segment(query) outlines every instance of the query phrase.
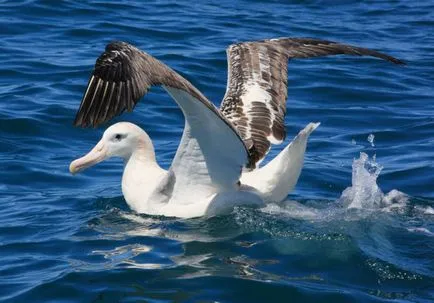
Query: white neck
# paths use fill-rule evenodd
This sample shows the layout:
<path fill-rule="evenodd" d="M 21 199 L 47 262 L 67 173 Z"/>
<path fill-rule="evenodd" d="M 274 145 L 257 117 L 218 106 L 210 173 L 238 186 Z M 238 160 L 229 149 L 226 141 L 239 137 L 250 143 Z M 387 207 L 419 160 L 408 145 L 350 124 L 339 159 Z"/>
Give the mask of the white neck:
<path fill-rule="evenodd" d="M 161 168 L 156 161 L 154 149 L 149 137 L 145 136 L 143 142 L 139 143 L 137 147 L 133 151 L 130 156 L 124 159 L 124 170 L 122 178 L 122 190 L 126 201 L 132 209 L 138 212 L 145 212 L 150 206 L 148 200 L 152 193 L 165 175 L 166 171 Z"/>

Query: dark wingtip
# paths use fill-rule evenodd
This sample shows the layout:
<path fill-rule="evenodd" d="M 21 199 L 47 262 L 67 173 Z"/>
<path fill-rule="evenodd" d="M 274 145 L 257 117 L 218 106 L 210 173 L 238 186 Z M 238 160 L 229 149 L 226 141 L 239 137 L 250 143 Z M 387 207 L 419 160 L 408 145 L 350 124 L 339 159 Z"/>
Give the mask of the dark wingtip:
<path fill-rule="evenodd" d="M 79 127 L 86 128 L 90 126 L 86 123 L 82 122 L 74 121 L 73 124 L 74 127 Z"/>
<path fill-rule="evenodd" d="M 94 123 L 82 122 L 74 121 L 73 124 L 74 127 L 89 128 L 97 128 L 101 124 L 103 123 Z"/>
<path fill-rule="evenodd" d="M 73 122 L 73 126 L 76 127 L 85 127 L 82 124 L 82 119 L 79 118 L 78 114 L 77 114 Z"/>
<path fill-rule="evenodd" d="M 383 58 L 386 59 L 388 61 L 398 65 L 406 65 L 408 64 L 404 61 L 394 57 L 387 55 L 385 55 L 387 56 Z"/>
<path fill-rule="evenodd" d="M 399 59 L 393 58 L 396 60 L 392 61 L 392 62 L 398 65 L 407 65 L 407 63 L 406 62 Z"/>
<path fill-rule="evenodd" d="M 79 111 L 76 116 L 73 122 L 73 126 L 75 127 L 79 127 L 86 128 L 92 127 L 92 123 L 90 123 L 84 118 L 83 117 L 81 113 Z M 95 127 L 94 125 L 93 127 Z"/>

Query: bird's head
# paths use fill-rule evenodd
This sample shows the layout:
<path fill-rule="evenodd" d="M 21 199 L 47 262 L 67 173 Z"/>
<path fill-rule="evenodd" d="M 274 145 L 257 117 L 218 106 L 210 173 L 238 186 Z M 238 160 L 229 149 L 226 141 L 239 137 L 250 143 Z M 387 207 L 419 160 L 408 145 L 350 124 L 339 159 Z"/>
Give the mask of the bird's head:
<path fill-rule="evenodd" d="M 120 122 L 109 127 L 104 133 L 101 139 L 89 153 L 71 162 L 69 169 L 72 174 L 75 174 L 104 160 L 113 157 L 119 157 L 127 161 L 135 151 L 139 149 L 142 150 L 149 150 L 153 152 L 153 147 L 149 136 L 141 128 L 134 124 L 126 122 Z"/>

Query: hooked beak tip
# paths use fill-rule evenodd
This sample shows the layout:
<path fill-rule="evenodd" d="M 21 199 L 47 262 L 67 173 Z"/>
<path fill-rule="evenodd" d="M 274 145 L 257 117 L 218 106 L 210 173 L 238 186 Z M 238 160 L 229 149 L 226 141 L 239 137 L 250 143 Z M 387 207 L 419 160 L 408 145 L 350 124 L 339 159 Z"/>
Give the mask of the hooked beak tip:
<path fill-rule="evenodd" d="M 69 170 L 72 175 L 74 175 L 81 171 L 102 161 L 106 158 L 107 154 L 107 152 L 102 143 L 101 142 L 95 146 L 89 153 L 82 157 L 71 162 L 69 166 Z"/>
<path fill-rule="evenodd" d="M 75 175 L 77 172 L 77 170 L 74 164 L 74 162 L 70 162 L 72 163 L 69 165 L 69 172 L 73 175 Z"/>

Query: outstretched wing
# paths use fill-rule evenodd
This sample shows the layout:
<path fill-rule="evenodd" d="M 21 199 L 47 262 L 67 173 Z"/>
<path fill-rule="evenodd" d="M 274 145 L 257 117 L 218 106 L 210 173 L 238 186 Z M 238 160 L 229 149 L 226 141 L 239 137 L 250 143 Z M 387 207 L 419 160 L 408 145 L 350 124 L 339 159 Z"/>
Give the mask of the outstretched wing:
<path fill-rule="evenodd" d="M 148 54 L 127 43 L 118 41 L 114 41 L 107 45 L 105 51 L 97 60 L 92 74 L 90 78 L 73 125 L 85 127 L 92 126 L 94 127 L 106 122 L 125 111 L 131 112 L 137 103 L 147 92 L 153 86 L 159 86 L 161 85 L 182 90 L 186 92 L 202 103 L 217 115 L 221 115 L 214 105 L 210 102 L 189 82 L 167 66 Z"/>
<path fill-rule="evenodd" d="M 97 126 L 120 114 L 125 110 L 131 111 L 151 86 L 160 85 L 164 87 L 179 105 L 185 117 L 186 123 L 182 139 L 170 169 L 168 179 L 164 181 L 167 186 L 161 186 L 165 196 L 171 197 L 173 193 L 167 193 L 168 190 L 175 192 L 178 196 L 192 196 L 191 191 L 199 191 L 206 195 L 212 194 L 218 188 L 233 188 L 237 183 L 241 174 L 242 167 L 248 163 L 248 152 L 244 143 L 236 130 L 232 125 L 211 102 L 206 99 L 197 89 L 181 76 L 158 60 L 129 44 L 122 42 L 114 42 L 107 45 L 105 51 L 97 60 L 75 120 L 74 124 L 80 126 Z"/>
<path fill-rule="evenodd" d="M 231 45 L 227 50 L 228 64 L 228 80 L 227 89 L 221 105 L 221 111 L 235 126 L 251 152 L 251 162 L 255 163 L 265 157 L 270 148 L 270 144 L 278 144 L 282 142 L 286 135 L 284 123 L 284 118 L 286 111 L 287 87 L 287 68 L 288 60 L 294 58 L 307 58 L 341 54 L 361 56 L 371 56 L 383 59 L 400 65 L 405 63 L 395 58 L 373 50 L 323 40 L 306 38 L 281 38 L 254 42 L 248 42 Z"/>

